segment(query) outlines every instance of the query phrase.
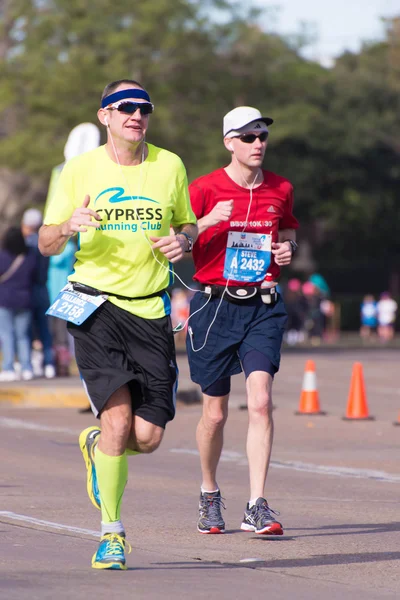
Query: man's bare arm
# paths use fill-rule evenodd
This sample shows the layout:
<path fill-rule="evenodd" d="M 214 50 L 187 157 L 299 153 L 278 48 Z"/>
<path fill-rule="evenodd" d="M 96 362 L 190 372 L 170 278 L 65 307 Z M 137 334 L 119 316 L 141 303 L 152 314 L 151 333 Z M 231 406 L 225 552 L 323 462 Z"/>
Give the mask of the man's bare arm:
<path fill-rule="evenodd" d="M 39 242 L 38 244 L 39 250 L 43 256 L 50 256 L 60 254 L 63 250 L 68 240 L 71 236 L 64 233 L 68 222 L 65 222 L 59 225 L 43 225 L 39 231 Z"/>
<path fill-rule="evenodd" d="M 220 221 L 228 221 L 231 216 L 233 208 L 233 200 L 226 201 L 222 201 L 218 202 L 210 212 L 203 217 L 198 220 L 198 231 L 199 235 L 205 231 L 210 227 L 217 225 Z"/>
<path fill-rule="evenodd" d="M 198 233 L 197 224 L 184 224 L 174 229 L 175 234 L 161 237 L 151 236 L 148 238 L 153 242 L 152 250 L 159 249 L 172 264 L 182 259 L 189 243 L 185 236 L 179 236 L 178 233 L 185 233 L 193 238 L 193 243 L 196 241 Z"/>
<path fill-rule="evenodd" d="M 50 256 L 60 254 L 63 250 L 69 238 L 79 232 L 86 232 L 88 227 L 93 227 L 97 228 L 100 226 L 101 216 L 93 210 L 88 208 L 90 201 L 90 197 L 86 195 L 82 205 L 73 211 L 71 218 L 64 222 L 58 225 L 43 225 L 39 231 L 39 250 L 43 256 Z"/>
<path fill-rule="evenodd" d="M 279 230 L 279 234 L 278 241 L 281 242 L 288 240 L 296 241 L 296 230 L 294 229 L 281 229 L 283 230 Z"/>
<path fill-rule="evenodd" d="M 275 243 L 272 243 L 272 254 L 274 255 L 275 261 L 278 266 L 282 266 L 289 265 L 292 259 L 293 255 L 293 250 L 291 245 L 288 240 L 296 241 L 296 231 L 293 229 L 283 229 L 279 231 L 278 238 L 279 241 Z"/>
<path fill-rule="evenodd" d="M 189 223 L 190 224 L 185 224 L 177 228 L 174 228 L 175 234 L 184 233 L 185 233 L 190 236 L 193 240 L 193 245 L 196 241 L 199 233 L 198 226 L 197 224 L 193 224 Z"/>

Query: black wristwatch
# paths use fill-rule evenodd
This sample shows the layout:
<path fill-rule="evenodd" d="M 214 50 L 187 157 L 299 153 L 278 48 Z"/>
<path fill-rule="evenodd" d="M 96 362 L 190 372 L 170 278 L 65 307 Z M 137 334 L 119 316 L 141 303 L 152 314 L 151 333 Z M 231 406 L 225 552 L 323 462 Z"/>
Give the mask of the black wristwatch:
<path fill-rule="evenodd" d="M 294 240 L 288 239 L 283 241 L 285 242 L 289 242 L 292 252 L 292 254 L 293 256 L 298 248 L 298 245 Z"/>
<path fill-rule="evenodd" d="M 188 242 L 188 246 L 187 250 L 184 251 L 188 253 L 189 253 L 192 251 L 193 245 L 193 239 L 190 235 L 185 232 L 180 231 L 175 235 L 182 235 L 186 238 Z"/>

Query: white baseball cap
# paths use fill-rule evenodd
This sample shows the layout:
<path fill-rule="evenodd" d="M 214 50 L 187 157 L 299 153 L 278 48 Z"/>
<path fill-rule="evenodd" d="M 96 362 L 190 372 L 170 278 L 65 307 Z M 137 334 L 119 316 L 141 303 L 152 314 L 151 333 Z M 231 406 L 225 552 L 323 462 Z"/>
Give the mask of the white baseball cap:
<path fill-rule="evenodd" d="M 236 132 L 251 123 L 257 121 L 263 122 L 267 126 L 273 123 L 273 119 L 267 117 L 263 117 L 260 111 L 256 108 L 245 106 L 241 106 L 232 110 L 225 115 L 223 121 L 223 134 L 226 138 L 230 132 Z"/>

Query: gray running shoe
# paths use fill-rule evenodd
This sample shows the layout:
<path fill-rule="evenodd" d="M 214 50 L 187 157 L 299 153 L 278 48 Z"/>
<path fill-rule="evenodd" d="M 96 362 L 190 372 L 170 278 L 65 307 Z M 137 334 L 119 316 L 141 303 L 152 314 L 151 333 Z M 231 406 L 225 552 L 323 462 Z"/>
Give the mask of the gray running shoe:
<path fill-rule="evenodd" d="M 200 493 L 199 508 L 199 518 L 197 528 L 200 533 L 207 534 L 217 534 L 224 533 L 225 529 L 225 523 L 221 514 L 221 505 L 224 509 L 226 508 L 223 502 L 220 491 L 219 490 L 215 492 Z"/>
<path fill-rule="evenodd" d="M 274 511 L 269 507 L 266 499 L 262 498 L 258 498 L 255 505 L 250 509 L 248 503 L 241 526 L 241 529 L 245 531 L 252 531 L 258 534 L 277 535 L 283 535 L 283 531 L 282 524 L 277 521 L 272 515 L 279 515 L 279 512 Z"/>

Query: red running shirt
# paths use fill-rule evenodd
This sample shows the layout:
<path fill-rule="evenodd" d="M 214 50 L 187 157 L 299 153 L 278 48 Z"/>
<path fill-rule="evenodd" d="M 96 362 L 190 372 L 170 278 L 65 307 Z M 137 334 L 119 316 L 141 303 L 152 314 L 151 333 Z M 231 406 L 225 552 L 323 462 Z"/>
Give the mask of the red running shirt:
<path fill-rule="evenodd" d="M 193 248 L 193 257 L 196 271 L 194 276 L 195 280 L 203 284 L 226 285 L 226 280 L 223 276 L 226 250 L 229 231 L 271 234 L 273 242 L 277 242 L 279 229 L 298 229 L 298 222 L 292 213 L 293 207 L 293 186 L 288 180 L 271 172 L 263 170 L 264 180 L 260 186 L 253 189 L 253 198 L 248 221 L 245 223 L 247 213 L 250 200 L 250 190 L 237 185 L 229 176 L 223 167 L 209 174 L 196 179 L 190 184 L 189 189 L 192 208 L 197 218 L 200 219 L 209 213 L 219 201 L 234 200 L 233 211 L 229 221 L 223 222 L 209 228 L 199 236 Z M 275 263 L 271 254 L 271 264 L 268 270 L 275 280 L 279 277 L 280 269 Z M 231 280 L 230 285 L 234 286 L 255 285 L 252 283 L 241 283 Z"/>

